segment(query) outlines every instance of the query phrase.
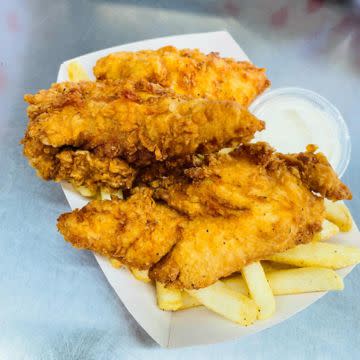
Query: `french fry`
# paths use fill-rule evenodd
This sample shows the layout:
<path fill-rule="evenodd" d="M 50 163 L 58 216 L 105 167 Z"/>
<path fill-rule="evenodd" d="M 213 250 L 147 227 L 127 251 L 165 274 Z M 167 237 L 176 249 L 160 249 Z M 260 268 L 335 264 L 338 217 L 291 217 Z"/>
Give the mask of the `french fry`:
<path fill-rule="evenodd" d="M 234 150 L 236 148 L 224 148 L 220 150 L 219 151 L 218 153 L 222 155 L 224 154 L 228 154 Z"/>
<path fill-rule="evenodd" d="M 232 321 L 245 326 L 250 325 L 257 319 L 258 308 L 254 301 L 246 296 L 238 292 L 231 289 L 222 282 L 218 280 L 216 283 L 203 289 L 193 290 L 187 290 L 189 294 L 197 299 L 203 305 L 214 312 Z"/>
<path fill-rule="evenodd" d="M 100 190 L 100 194 L 101 200 L 111 200 L 111 195 L 106 191 L 102 188 Z"/>
<path fill-rule="evenodd" d="M 147 283 L 151 281 L 148 274 L 148 270 L 140 270 L 136 268 L 130 268 L 130 270 L 132 274 L 137 280 Z"/>
<path fill-rule="evenodd" d="M 89 77 L 86 71 L 83 66 L 79 63 L 75 61 L 74 61 L 69 64 L 67 69 L 69 81 L 73 81 L 75 82 L 85 80 L 89 80 Z"/>
<path fill-rule="evenodd" d="M 110 258 L 109 260 L 111 264 L 114 268 L 119 268 L 123 265 L 122 264 L 119 260 L 114 258 Z"/>
<path fill-rule="evenodd" d="M 351 230 L 352 226 L 352 220 L 350 212 L 344 203 L 340 202 L 333 202 L 326 199 L 325 200 L 325 215 L 326 219 L 336 224 L 342 232 L 347 232 Z"/>
<path fill-rule="evenodd" d="M 98 194 L 96 192 L 91 190 L 85 186 L 77 186 L 73 185 L 74 189 L 82 195 L 82 196 L 87 197 L 94 197 Z"/>
<path fill-rule="evenodd" d="M 179 310 L 189 309 L 190 308 L 200 306 L 202 305 L 198 300 L 185 291 L 181 291 L 182 299 L 182 304 Z"/>
<path fill-rule="evenodd" d="M 261 261 L 261 264 L 265 273 L 271 272 L 273 271 L 284 270 L 294 268 L 292 265 L 282 263 L 278 263 L 270 261 Z"/>
<path fill-rule="evenodd" d="M 100 191 L 100 199 L 103 200 L 111 200 L 111 196 L 114 196 L 120 198 L 118 199 L 123 199 L 123 194 L 122 190 L 120 190 L 116 193 L 114 194 L 110 194 L 108 191 L 103 188 L 101 188 Z"/>
<path fill-rule="evenodd" d="M 251 297 L 259 307 L 258 319 L 265 319 L 270 317 L 275 311 L 275 299 L 273 295 L 272 291 L 266 278 L 265 273 L 262 267 L 260 262 L 255 262 L 244 267 L 241 272 L 243 276 L 249 290 Z"/>
<path fill-rule="evenodd" d="M 239 292 L 244 295 L 249 296 L 250 296 L 250 294 L 247 286 L 244 280 L 241 275 L 235 275 L 221 280 L 227 286 L 233 290 Z"/>
<path fill-rule="evenodd" d="M 311 243 L 299 245 L 291 249 L 281 253 L 278 253 L 270 257 L 270 260 L 277 262 L 289 264 L 300 267 L 323 267 L 333 269 L 337 269 L 356 264 L 360 262 L 360 249 L 358 248 L 345 246 L 337 244 L 318 242 L 313 242 Z"/>
<path fill-rule="evenodd" d="M 334 236 L 340 232 L 340 230 L 338 226 L 332 222 L 325 219 L 322 224 L 322 229 L 319 233 L 315 234 L 313 241 L 325 241 L 329 239 L 333 236 Z"/>
<path fill-rule="evenodd" d="M 159 308 L 163 310 L 170 311 L 175 311 L 181 308 L 182 304 L 182 295 L 181 290 L 169 288 L 166 288 L 163 283 L 156 282 L 156 286 L 157 302 Z"/>
<path fill-rule="evenodd" d="M 298 268 L 271 272 L 266 274 L 267 279 L 274 295 L 282 295 L 303 293 L 310 292 L 336 290 L 343 290 L 344 286 L 342 278 L 334 271 L 330 269 L 322 268 L 309 267 L 307 268 Z"/>

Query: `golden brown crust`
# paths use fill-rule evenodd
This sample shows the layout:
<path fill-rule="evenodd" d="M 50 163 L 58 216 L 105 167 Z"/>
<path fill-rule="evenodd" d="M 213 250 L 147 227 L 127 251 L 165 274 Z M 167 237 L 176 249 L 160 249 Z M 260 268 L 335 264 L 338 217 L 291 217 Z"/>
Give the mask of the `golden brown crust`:
<path fill-rule="evenodd" d="M 305 152 L 297 154 L 282 155 L 281 158 L 287 165 L 297 169 L 302 180 L 313 191 L 320 194 L 324 197 L 334 201 L 343 199 L 350 200 L 352 199 L 352 194 L 349 188 L 341 182 L 332 168 L 324 154 L 320 153 Z"/>
<path fill-rule="evenodd" d="M 204 97 L 222 100 L 234 100 L 246 107 L 261 93 L 270 85 L 270 81 L 266 77 L 264 69 L 258 68 L 246 61 L 236 61 L 230 58 L 221 58 L 218 53 L 203 54 L 198 49 L 177 49 L 171 45 L 155 50 L 144 50 L 136 52 L 120 52 L 111 54 L 98 60 L 94 69 L 94 73 L 97 79 L 126 79 L 135 81 L 144 80 L 159 84 L 164 87 L 173 89 L 176 93 L 194 97 Z"/>
<path fill-rule="evenodd" d="M 125 263 L 146 268 L 141 261 L 149 253 L 152 258 L 145 263 L 151 264 L 150 275 L 152 279 L 174 286 L 187 289 L 206 287 L 222 277 L 230 275 L 249 263 L 312 240 L 315 233 L 319 231 L 324 218 L 324 206 L 322 197 L 314 193 L 306 177 L 318 174 L 316 167 L 308 170 L 311 174 L 301 175 L 298 164 L 291 163 L 265 143 L 245 144 L 228 154 L 210 155 L 198 160 L 197 166 L 184 170 L 184 174 L 177 174 L 175 168 L 173 178 L 160 176 L 154 190 L 156 197 L 167 204 L 152 202 L 150 190 L 144 188 L 137 190 L 127 201 L 96 202 L 78 211 L 60 218 L 59 228 L 67 240 L 78 246 L 94 250 L 109 256 L 120 256 Z M 124 247 L 133 232 L 140 240 L 125 254 L 113 250 Z M 117 222 L 124 223 L 124 215 L 119 215 L 119 209 L 129 215 L 125 223 L 130 225 L 125 228 L 116 227 Z M 146 225 L 149 221 L 153 226 L 152 236 L 148 235 Z M 164 169 L 170 169 L 178 163 L 168 162 Z M 156 259 L 153 252 L 161 254 Z"/>
<path fill-rule="evenodd" d="M 194 100 L 177 95 L 171 90 L 143 81 L 137 83 L 120 81 L 91 82 L 85 81 L 77 83 L 68 82 L 55 84 L 48 90 L 42 90 L 34 95 L 26 95 L 25 99 L 29 104 L 28 111 L 29 125 L 23 141 L 25 154 L 40 176 L 47 180 L 63 180 L 95 189 L 101 186 L 112 192 L 131 188 L 136 171 L 128 163 L 140 166 L 175 156 L 185 157 L 195 152 L 212 152 L 224 146 L 235 144 L 250 140 L 256 131 L 263 129 L 264 123 L 256 118 L 236 103 L 203 99 Z"/>
<path fill-rule="evenodd" d="M 76 186 L 84 186 L 95 193 L 101 188 L 106 190 L 111 193 L 117 192 L 120 189 L 131 189 L 136 174 L 136 170 L 132 168 L 123 160 L 116 158 L 113 159 L 100 156 L 92 152 L 84 150 L 74 150 L 66 148 L 56 148 L 44 145 L 33 138 L 25 137 L 23 140 L 24 150 L 24 154 L 28 157 L 31 164 L 36 169 L 39 176 L 46 180 L 63 181 L 67 181 Z"/>
<path fill-rule="evenodd" d="M 299 180 L 307 188 L 314 193 L 326 198 L 333 200 L 351 199 L 352 195 L 346 185 L 342 183 L 323 154 L 309 151 L 296 154 L 286 154 L 277 153 L 268 143 L 262 142 L 244 144 L 227 154 L 211 154 L 204 157 L 202 159 L 196 158 L 197 164 L 192 157 L 192 167 L 190 161 L 185 162 L 185 168 L 181 169 L 176 168 L 176 177 L 172 176 L 171 167 L 172 163 L 164 162 L 160 176 L 154 170 L 152 174 L 154 178 L 150 184 L 155 190 L 155 196 L 169 202 L 174 201 L 173 191 L 184 198 L 185 204 L 189 202 L 189 198 L 185 193 L 189 183 L 189 177 L 193 183 L 192 189 L 196 194 L 195 186 L 200 182 L 205 183 L 207 178 L 215 178 L 219 176 L 218 173 L 225 162 L 237 162 L 245 159 L 258 166 L 263 168 L 267 173 L 274 177 L 281 177 L 282 172 L 289 172 Z M 206 212 L 208 213 L 212 211 L 211 201 L 203 205 Z M 170 177 L 162 176 L 166 169 Z"/>
<path fill-rule="evenodd" d="M 145 270 L 158 261 L 168 252 L 178 239 L 179 233 L 179 225 L 183 218 L 176 212 L 163 205 L 155 204 L 151 197 L 151 192 L 142 188 L 127 200 L 93 201 L 81 209 L 60 216 L 58 220 L 58 228 L 66 240 L 70 242 L 77 248 L 93 250 L 105 256 L 119 259 L 123 264 Z"/>
<path fill-rule="evenodd" d="M 199 288 L 207 286 L 220 278 L 231 274 L 250 262 L 265 258 L 273 253 L 283 251 L 298 244 L 311 241 L 315 233 L 319 231 L 324 218 L 323 198 L 316 193 L 327 196 L 342 198 L 349 196 L 348 192 L 343 190 L 345 186 L 336 176 L 325 158 L 309 152 L 285 156 L 276 152 L 267 143 L 245 144 L 227 155 L 211 155 L 204 159 L 204 166 L 184 170 L 192 182 L 178 181 L 164 187 L 159 186 L 155 191 L 156 197 L 165 201 L 168 205 L 193 219 L 183 227 L 182 238 L 164 258 L 151 269 L 150 275 L 153 279 L 182 288 Z M 323 181 L 325 174 L 328 181 Z M 312 159 L 310 167 L 308 158 Z"/>
<path fill-rule="evenodd" d="M 283 251 L 302 243 L 306 243 L 312 240 L 315 233 L 321 230 L 321 219 L 323 219 L 323 207 L 321 199 L 317 199 L 313 204 L 308 204 L 304 206 L 311 206 L 311 212 L 320 211 L 320 215 L 313 219 L 301 222 L 298 211 L 294 211 L 295 221 L 288 217 L 281 221 L 268 221 L 263 217 L 259 217 L 258 222 L 250 211 L 244 213 L 240 216 L 234 216 L 225 218 L 219 217 L 196 217 L 190 221 L 186 222 L 182 228 L 181 238 L 167 255 L 151 268 L 149 274 L 151 278 L 164 284 L 183 289 L 196 289 L 206 287 L 220 279 L 239 271 L 246 265 L 252 262 L 265 259 L 275 253 Z M 273 216 L 272 212 L 267 216 Z M 310 209 L 305 212 L 310 213 Z"/>
<path fill-rule="evenodd" d="M 231 154 L 233 156 L 246 156 L 250 157 L 258 164 L 265 166 L 270 170 L 275 171 L 280 168 L 285 166 L 296 176 L 300 178 L 303 183 L 312 191 L 319 194 L 323 197 L 332 200 L 349 200 L 353 198 L 350 190 L 338 177 L 324 154 L 320 152 L 316 153 L 317 147 L 313 145 L 308 145 L 306 152 L 290 154 L 284 154 L 276 152 L 270 145 L 264 142 L 259 142 L 252 144 L 245 144 L 234 150 Z"/>
<path fill-rule="evenodd" d="M 197 165 L 178 172 L 178 161 L 164 163 L 164 167 L 150 171 L 150 177 L 158 178 L 152 182 L 156 198 L 166 202 L 167 206 L 152 200 L 152 191 L 145 188 L 138 189 L 127 201 L 95 202 L 83 209 L 59 218 L 59 228 L 67 240 L 78 246 L 94 250 L 106 255 L 120 257 L 125 263 L 142 268 L 150 267 L 150 278 L 172 286 L 188 289 L 206 287 L 220 278 L 234 273 L 250 262 L 263 259 L 273 254 L 312 240 L 315 233 L 319 231 L 324 218 L 323 196 L 349 196 L 343 189 L 343 185 L 333 172 L 327 172 L 328 180 L 324 182 L 315 180 L 318 175 L 323 176 L 323 166 L 329 167 L 326 159 L 311 152 L 289 155 L 278 154 L 267 143 L 243 144 L 228 154 L 213 154 L 201 158 L 183 159 L 182 166 L 189 166 L 191 162 Z M 127 246 L 134 233 L 140 240 Z M 129 224 L 126 228 L 116 227 L 116 223 Z M 147 231 L 147 224 L 152 224 L 151 236 Z M 147 259 L 145 267 L 142 259 Z"/>
<path fill-rule="evenodd" d="M 153 86 L 149 85 L 145 92 L 138 90 L 137 85 L 114 81 L 103 83 L 88 82 L 55 84 L 48 90 L 42 90 L 38 94 L 24 96 L 30 105 L 28 111 L 30 121 L 26 137 L 35 138 L 44 145 L 55 147 L 70 146 L 84 150 L 93 150 L 99 155 L 112 158 L 119 157 L 131 163 L 145 164 L 155 160 L 164 160 L 170 157 L 187 155 L 196 152 L 213 152 L 225 146 L 237 144 L 251 140 L 255 132 L 264 129 L 264 123 L 256 118 L 238 104 L 234 102 L 203 99 L 190 99 L 175 95 L 166 91 L 155 90 L 150 93 Z"/>

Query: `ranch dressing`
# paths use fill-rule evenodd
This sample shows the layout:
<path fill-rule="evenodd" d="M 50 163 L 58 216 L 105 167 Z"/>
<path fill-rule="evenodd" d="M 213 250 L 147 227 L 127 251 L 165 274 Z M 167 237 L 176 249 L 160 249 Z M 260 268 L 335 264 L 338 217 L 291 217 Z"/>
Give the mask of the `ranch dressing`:
<path fill-rule="evenodd" d="M 316 104 L 297 96 L 288 95 L 282 95 L 270 99 L 257 106 L 254 110 L 255 115 L 259 118 L 265 121 L 266 126 L 265 130 L 256 134 L 255 141 L 267 141 L 278 151 L 284 153 L 292 153 L 305 151 L 307 144 L 314 144 L 318 146 L 320 152 L 323 152 L 327 157 L 333 168 L 337 170 L 341 159 L 341 146 L 339 138 L 339 130 L 330 113 L 326 111 Z"/>

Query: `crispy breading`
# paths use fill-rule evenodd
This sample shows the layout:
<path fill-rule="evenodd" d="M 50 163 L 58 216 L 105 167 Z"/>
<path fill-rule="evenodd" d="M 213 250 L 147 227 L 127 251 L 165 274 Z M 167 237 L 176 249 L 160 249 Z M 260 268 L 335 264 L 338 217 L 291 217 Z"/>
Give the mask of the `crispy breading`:
<path fill-rule="evenodd" d="M 344 199 L 350 200 L 352 197 L 351 193 L 347 186 L 341 182 L 334 171 L 323 153 L 313 153 L 312 151 L 308 151 L 297 154 L 291 154 L 281 155 L 280 159 L 286 162 L 287 166 L 297 169 L 302 180 L 313 191 L 320 194 L 324 197 L 334 201 Z"/>
<path fill-rule="evenodd" d="M 276 170 L 276 168 L 285 164 L 292 173 L 298 177 L 314 193 L 318 193 L 324 197 L 334 201 L 344 199 L 350 200 L 352 197 L 350 190 L 338 177 L 323 153 L 315 153 L 317 147 L 308 146 L 309 150 L 305 152 L 290 154 L 275 153 L 274 149 L 266 143 L 262 142 L 252 144 L 244 144 L 231 153 L 232 156 L 239 154 L 250 157 L 259 164 L 261 164 L 269 169 Z M 195 179 L 201 177 L 204 170 L 201 165 L 208 164 L 217 159 L 219 155 L 210 154 L 205 156 L 199 155 L 193 155 L 170 161 L 165 161 L 161 163 L 155 163 L 141 170 L 137 176 L 136 183 L 149 186 L 155 189 L 160 188 L 160 192 L 171 185 L 182 183 L 188 184 L 190 178 Z"/>
<path fill-rule="evenodd" d="M 26 136 L 37 139 L 44 145 L 55 147 L 70 146 L 77 149 L 90 150 L 101 156 L 112 158 L 119 157 L 129 162 L 143 165 L 155 160 L 163 160 L 167 158 L 200 152 L 213 152 L 225 146 L 237 144 L 251 140 L 255 132 L 264 129 L 264 123 L 235 102 L 204 99 L 191 99 L 175 95 L 168 91 L 161 92 L 158 87 L 150 85 L 144 90 L 138 90 L 139 84 L 131 85 L 116 81 L 88 82 L 72 83 L 68 82 L 55 84 L 48 90 L 43 90 L 35 95 L 26 95 L 25 99 L 29 104 L 28 113 L 30 120 Z"/>
<path fill-rule="evenodd" d="M 104 253 L 103 247 L 110 242 L 113 247 L 121 246 L 128 236 L 127 229 L 116 228 L 114 223 L 121 221 L 122 216 L 113 216 L 119 206 L 142 220 L 140 226 L 135 222 L 131 225 L 139 238 L 148 236 L 143 224 L 147 216 L 153 216 L 156 235 L 152 239 L 153 246 L 157 248 L 157 239 L 167 238 L 171 243 L 166 253 L 161 246 L 161 255 L 150 270 L 151 278 L 172 286 L 189 289 L 205 287 L 212 284 L 218 279 L 238 271 L 247 264 L 267 257 L 273 254 L 312 240 L 315 233 L 320 231 L 324 216 L 323 197 L 314 193 L 295 165 L 290 165 L 266 143 L 242 145 L 229 154 L 212 155 L 203 159 L 203 165 L 185 170 L 186 176 L 175 177 L 173 183 L 166 181 L 163 188 L 160 180 L 155 191 L 156 197 L 166 202 L 169 208 L 162 203 L 154 204 L 151 211 L 143 211 L 143 201 L 127 206 L 129 200 L 112 202 L 95 202 L 97 210 L 96 217 L 88 214 L 88 208 L 92 209 L 92 205 L 59 218 L 59 229 L 67 240 L 87 248 Z M 173 221 L 157 216 L 158 206 L 162 211 L 167 208 L 170 214 L 176 218 L 176 229 L 172 227 Z M 132 252 L 134 259 L 141 259 L 146 255 L 140 241 L 139 246 Z M 334 192 L 350 198 L 351 192 Z"/>
<path fill-rule="evenodd" d="M 181 239 L 167 256 L 158 263 L 151 271 L 151 276 L 161 282 L 187 288 L 197 288 L 207 286 L 221 277 L 229 275 L 248 263 L 266 257 L 268 252 L 280 252 L 297 244 L 309 242 L 321 227 L 324 216 L 323 199 L 314 193 L 336 200 L 351 198 L 351 192 L 336 176 L 324 155 L 310 152 L 288 155 L 276 153 L 267 143 L 246 144 L 227 155 L 211 155 L 206 159 L 207 165 L 190 169 L 184 171 L 192 180 L 191 184 L 181 180 L 156 190 L 156 195 L 167 202 L 170 206 L 194 219 L 185 227 Z"/>
<path fill-rule="evenodd" d="M 190 216 L 201 215 L 225 215 L 231 212 L 237 199 L 241 200 L 245 199 L 239 196 L 246 190 L 255 193 L 260 185 L 260 177 L 255 173 L 249 172 L 246 183 L 244 183 L 246 176 L 244 159 L 246 159 L 256 171 L 261 171 L 271 175 L 273 181 L 282 182 L 283 173 L 289 173 L 294 181 L 299 182 L 310 191 L 332 200 L 352 199 L 352 195 L 347 186 L 339 179 L 326 158 L 322 153 L 306 152 L 294 154 L 287 154 L 277 153 L 271 146 L 264 142 L 260 142 L 252 144 L 244 144 L 228 154 L 211 154 L 202 159 L 203 167 L 199 162 L 197 167 L 191 167 L 183 171 L 183 175 L 175 177 L 156 176 L 155 171 L 151 184 L 156 189 L 155 196 L 160 199 L 165 200 L 169 205 Z M 191 187 L 186 176 L 192 180 Z M 225 181 L 226 186 L 222 185 L 221 179 Z M 242 191 L 238 191 L 237 186 L 241 186 Z M 253 167 L 255 163 L 257 170 Z M 167 162 L 162 166 L 166 167 Z"/>
<path fill-rule="evenodd" d="M 23 141 L 25 154 L 40 176 L 47 180 L 63 180 L 71 182 L 78 186 L 83 185 L 95 190 L 101 186 L 111 192 L 131 188 L 136 172 L 128 163 L 138 166 L 142 166 L 156 160 L 163 160 L 169 157 L 190 154 L 196 151 L 203 152 L 211 152 L 229 144 L 235 144 L 250 140 L 255 132 L 263 129 L 265 124 L 236 103 L 203 99 L 194 100 L 174 94 L 171 90 L 145 82 L 134 83 L 119 81 L 107 81 L 105 82 L 87 82 L 54 84 L 49 90 L 43 90 L 34 95 L 26 95 L 25 100 L 30 104 L 28 108 L 29 125 Z"/>
<path fill-rule="evenodd" d="M 220 278 L 231 274 L 251 262 L 265 258 L 273 253 L 283 251 L 298 244 L 311 241 L 315 233 L 319 231 L 324 218 L 323 198 L 313 193 L 310 183 L 304 182 L 305 176 L 300 176 L 297 166 L 284 161 L 281 154 L 276 154 L 271 147 L 264 143 L 244 145 L 227 155 L 212 155 L 207 160 L 209 164 L 185 171 L 192 179 L 192 183 L 181 182 L 170 185 L 166 188 L 156 190 L 156 195 L 167 202 L 169 206 L 187 215 L 192 219 L 183 230 L 182 238 L 162 260 L 151 269 L 150 276 L 158 281 L 184 288 L 198 288 L 207 286 Z M 350 192 L 340 192 L 343 197 L 350 197 Z M 311 176 L 316 176 L 316 165 Z"/>
<path fill-rule="evenodd" d="M 141 269 L 146 269 L 158 261 L 168 252 L 178 239 L 180 234 L 179 225 L 184 218 L 173 210 L 164 205 L 155 204 L 151 196 L 151 192 L 146 189 L 142 189 L 126 200 L 115 199 L 103 201 L 97 200 L 93 201 L 80 210 L 61 215 L 58 220 L 58 227 L 64 238 L 78 248 L 93 250 L 105 256 L 118 259 L 124 264 Z"/>
<path fill-rule="evenodd" d="M 73 150 L 65 148 L 56 148 L 44 145 L 40 142 L 32 138 L 26 136 L 23 141 L 24 149 L 24 154 L 28 157 L 31 164 L 36 169 L 39 176 L 46 180 L 63 181 L 67 181 L 71 183 L 75 186 L 84 186 L 89 189 L 92 193 L 96 193 L 100 187 L 111 193 L 117 192 L 120 189 L 130 189 L 136 174 L 136 170 L 131 167 L 124 161 L 118 158 L 107 158 L 86 150 Z"/>
<path fill-rule="evenodd" d="M 155 162 L 148 166 L 138 169 L 136 177 L 134 181 L 134 187 L 143 186 L 147 186 L 153 189 L 160 187 L 166 187 L 168 183 L 168 185 L 183 181 L 189 182 L 189 179 L 183 175 L 185 175 L 185 170 L 194 166 L 200 165 L 203 163 L 204 155 L 190 155 L 161 162 Z"/>
<path fill-rule="evenodd" d="M 134 52 L 121 52 L 113 53 L 98 60 L 94 69 L 94 73 L 97 79 L 130 79 L 136 81 L 144 79 L 173 89 L 177 93 L 195 97 L 204 97 L 222 100 L 234 100 L 247 107 L 252 101 L 270 85 L 270 81 L 266 77 L 264 69 L 258 68 L 249 62 L 245 61 L 236 61 L 230 58 L 221 58 L 218 53 L 203 54 L 198 49 L 183 49 L 179 50 L 172 46 L 168 46 L 155 50 L 145 50 Z"/>

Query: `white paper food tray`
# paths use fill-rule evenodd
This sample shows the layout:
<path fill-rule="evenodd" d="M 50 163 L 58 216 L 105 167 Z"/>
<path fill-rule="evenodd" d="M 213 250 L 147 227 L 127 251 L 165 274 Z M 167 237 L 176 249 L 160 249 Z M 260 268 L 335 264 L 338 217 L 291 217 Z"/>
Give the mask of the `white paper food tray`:
<path fill-rule="evenodd" d="M 229 321 L 201 307 L 181 311 L 172 313 L 159 310 L 156 304 L 155 290 L 152 285 L 143 283 L 137 280 L 125 268 L 117 269 L 113 268 L 107 259 L 95 254 L 97 260 L 107 279 L 123 303 L 142 328 L 159 344 L 164 347 L 178 347 L 217 343 L 228 340 L 239 338 L 256 333 L 284 321 L 310 305 L 323 296 L 326 292 L 283 296 L 276 296 L 276 313 L 270 319 L 259 321 L 248 327 L 243 327 Z M 118 51 L 135 51 L 143 49 L 155 49 L 168 45 L 172 45 L 178 48 L 197 48 L 206 53 L 214 51 L 225 57 L 232 57 L 238 60 L 248 60 L 246 54 L 235 41 L 228 32 L 224 31 L 217 32 L 192 34 L 152 39 L 114 47 L 98 51 L 65 61 L 60 67 L 57 82 L 68 80 L 67 66 L 70 62 L 75 60 L 82 64 L 91 76 L 96 60 L 110 53 Z M 79 208 L 85 205 L 89 201 L 74 191 L 71 185 L 63 183 L 62 187 L 66 197 L 72 209 Z M 360 246 L 360 234 L 355 224 L 351 232 L 338 235 L 331 241 L 354 246 Z M 354 267 L 348 267 L 337 272 L 344 278 Z"/>

